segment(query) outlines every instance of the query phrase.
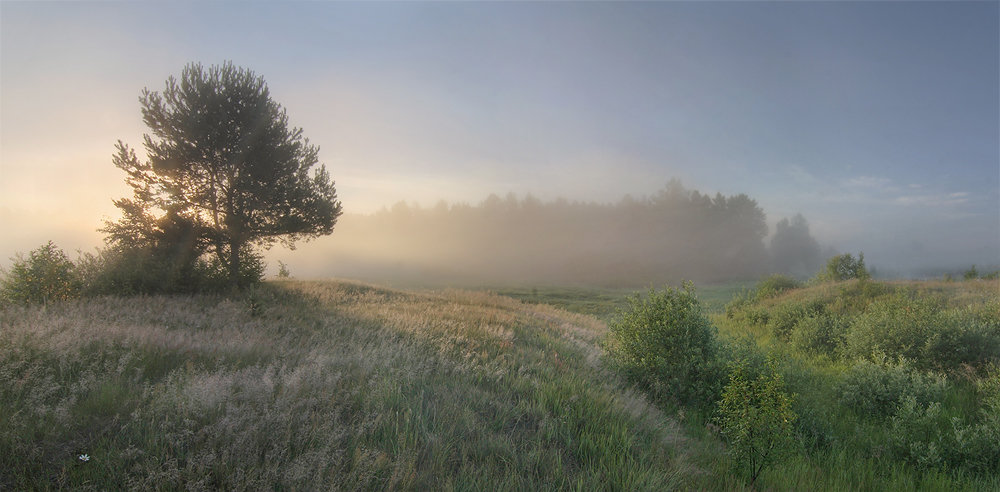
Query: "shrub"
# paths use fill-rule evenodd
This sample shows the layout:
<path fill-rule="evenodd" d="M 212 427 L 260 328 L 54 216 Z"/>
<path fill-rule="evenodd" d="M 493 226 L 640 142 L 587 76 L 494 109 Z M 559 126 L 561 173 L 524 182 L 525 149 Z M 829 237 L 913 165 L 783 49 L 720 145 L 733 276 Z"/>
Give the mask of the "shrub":
<path fill-rule="evenodd" d="M 824 305 L 818 301 L 813 301 L 806 303 L 785 303 L 778 306 L 774 309 L 768 321 L 768 325 L 772 334 L 777 338 L 783 341 L 789 341 L 792 332 L 794 328 L 801 320 L 809 317 L 822 316 L 825 310 Z"/>
<path fill-rule="evenodd" d="M 912 298 L 903 292 L 871 303 L 863 314 L 857 317 L 846 335 L 846 351 L 849 356 L 857 358 L 871 357 L 873 353 L 881 353 L 893 359 L 905 358 L 919 368 L 949 371 L 958 370 L 964 363 L 978 368 L 997 358 L 1000 351 L 1000 325 L 995 312 L 988 306 L 979 310 L 967 309 L 945 310 L 941 301 L 930 298 Z"/>
<path fill-rule="evenodd" d="M 904 293 L 875 301 L 856 319 L 846 337 L 846 349 L 849 355 L 855 358 L 869 358 L 877 352 L 894 359 L 905 358 L 919 365 L 923 363 L 923 350 L 941 306 L 925 298 L 911 298 Z"/>
<path fill-rule="evenodd" d="M 948 442 L 947 423 L 942 417 L 940 403 L 936 402 L 922 405 L 912 396 L 908 396 L 899 405 L 889 422 L 889 446 L 898 458 L 920 468 L 942 468 L 951 456 L 954 446 Z"/>
<path fill-rule="evenodd" d="M 987 310 L 977 311 L 970 309 L 957 309 L 940 312 L 933 320 L 932 328 L 928 332 L 923 352 L 923 365 L 947 371 L 954 371 L 965 365 L 980 368 L 991 362 L 1000 361 L 1000 320 L 995 311 L 991 313 Z"/>
<path fill-rule="evenodd" d="M 815 315 L 802 318 L 797 321 L 791 333 L 791 343 L 797 348 L 805 352 L 816 354 L 823 354 L 833 357 L 840 351 L 844 343 L 846 333 L 850 325 L 848 319 L 842 316 L 826 314 L 827 315 Z"/>
<path fill-rule="evenodd" d="M 970 269 L 964 272 L 963 276 L 964 280 L 974 280 L 979 278 L 979 275 L 976 269 L 975 265 L 972 265 Z"/>
<path fill-rule="evenodd" d="M 732 453 L 738 466 L 748 468 L 751 487 L 765 466 L 779 461 L 792 449 L 795 442 L 793 428 L 796 417 L 791 409 L 792 397 L 785 393 L 783 381 L 773 360 L 767 362 L 765 371 L 755 375 L 745 360 L 737 360 L 718 406 L 718 422 L 723 433 L 730 444 Z"/>
<path fill-rule="evenodd" d="M 903 400 L 890 420 L 889 441 L 891 448 L 897 457 L 920 468 L 945 468 L 962 469 L 992 477 L 1000 467 L 1000 373 L 995 365 L 987 377 L 978 382 L 977 395 L 980 400 L 979 415 L 968 422 L 956 417 L 948 419 L 937 402 L 922 403 L 912 395 Z"/>
<path fill-rule="evenodd" d="M 263 280 L 266 266 L 261 255 L 248 246 L 240 252 L 240 262 L 241 266 L 236 286 L 243 288 L 258 284 Z M 229 277 L 229 266 L 221 262 L 216 255 L 212 255 L 208 261 L 203 264 L 206 269 L 205 289 L 218 291 L 229 289 L 233 287 Z"/>
<path fill-rule="evenodd" d="M 732 298 L 725 306 L 725 313 L 726 317 L 731 319 L 736 317 L 738 313 L 746 309 L 756 302 L 755 294 L 754 290 L 743 289 Z"/>
<path fill-rule="evenodd" d="M 776 274 L 767 277 L 759 282 L 756 286 L 756 297 L 759 299 L 773 297 L 785 291 L 797 288 L 801 286 L 799 282 L 792 278 L 784 275 Z"/>
<path fill-rule="evenodd" d="M 721 385 L 721 372 L 718 361 L 718 342 L 715 329 L 704 314 L 690 282 L 681 289 L 668 288 L 660 292 L 651 289 L 645 297 L 638 295 L 627 298 L 628 306 L 619 312 L 618 317 L 610 323 L 605 345 L 611 364 L 624 373 L 629 380 L 652 393 L 654 397 L 673 400 L 683 403 L 705 404 L 714 400 Z"/>
<path fill-rule="evenodd" d="M 27 304 L 34 303 L 46 303 L 77 297 L 80 293 L 80 282 L 76 274 L 74 266 L 62 250 L 50 242 L 30 252 L 27 259 L 20 254 L 12 258 L 13 264 L 11 270 L 5 275 L 0 284 L 0 297 L 10 302 Z"/>
<path fill-rule="evenodd" d="M 841 403 L 855 410 L 859 415 L 877 418 L 884 418 L 894 414 L 901 403 L 908 399 L 914 401 L 916 405 L 925 406 L 941 400 L 947 387 L 947 381 L 941 376 L 917 371 L 907 367 L 905 363 L 890 363 L 883 358 L 876 362 L 865 360 L 858 361 L 848 371 L 838 388 Z"/>
<path fill-rule="evenodd" d="M 102 295 L 166 294 L 223 291 L 230 288 L 227 266 L 218 261 L 217 257 L 189 258 L 179 258 L 148 247 L 113 247 L 82 255 L 78 263 L 85 294 Z M 249 286 L 262 281 L 265 266 L 260 255 L 247 250 L 241 257 L 241 277 L 239 285 Z"/>
<path fill-rule="evenodd" d="M 205 282 L 207 270 L 203 262 L 195 261 L 189 267 L 155 255 L 144 248 L 114 248 L 101 250 L 94 254 L 83 255 L 79 262 L 84 282 L 85 292 L 92 295 L 125 295 L 171 293 L 189 293 L 201 290 Z"/>
<path fill-rule="evenodd" d="M 892 292 L 892 287 L 884 283 L 865 279 L 852 282 L 848 282 L 840 286 L 836 296 L 830 307 L 831 311 L 842 314 L 855 313 L 861 313 L 874 301 L 883 296 Z"/>
<path fill-rule="evenodd" d="M 970 425 L 954 425 L 955 447 L 961 451 L 960 461 L 963 466 L 971 470 L 979 472 L 994 473 L 1000 468 L 1000 366 L 992 366 L 988 372 L 987 376 L 977 383 L 977 395 L 980 400 L 980 410 L 979 421 Z"/>
<path fill-rule="evenodd" d="M 871 276 L 864 263 L 864 256 L 861 252 L 856 260 L 850 253 L 831 257 L 828 261 L 825 269 L 818 273 L 817 278 L 820 282 L 834 281 L 840 281 L 852 279 L 869 279 Z"/>

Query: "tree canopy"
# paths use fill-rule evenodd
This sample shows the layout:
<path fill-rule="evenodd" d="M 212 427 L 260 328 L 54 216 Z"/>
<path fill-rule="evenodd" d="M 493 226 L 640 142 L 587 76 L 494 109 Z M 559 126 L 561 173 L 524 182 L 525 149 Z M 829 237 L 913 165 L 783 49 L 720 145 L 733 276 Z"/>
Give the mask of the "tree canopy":
<path fill-rule="evenodd" d="M 252 71 L 226 63 L 205 68 L 195 63 L 185 66 L 180 79 L 169 77 L 162 92 L 143 90 L 140 100 L 143 120 L 151 132 L 143 138 L 148 161 L 141 161 L 127 144 L 119 141 L 113 163 L 127 173 L 126 182 L 133 190 L 133 197 L 114 201 L 124 215 L 120 221 L 107 224 L 103 231 L 109 233 L 109 242 L 118 246 L 151 248 L 188 261 L 205 253 L 213 254 L 226 270 L 231 284 L 238 284 L 256 247 L 269 247 L 278 241 L 293 247 L 295 242 L 331 233 L 342 211 L 334 185 L 324 165 L 319 165 L 318 147 L 310 144 L 300 128 L 289 127 L 287 112 L 271 98 L 265 80 Z"/>

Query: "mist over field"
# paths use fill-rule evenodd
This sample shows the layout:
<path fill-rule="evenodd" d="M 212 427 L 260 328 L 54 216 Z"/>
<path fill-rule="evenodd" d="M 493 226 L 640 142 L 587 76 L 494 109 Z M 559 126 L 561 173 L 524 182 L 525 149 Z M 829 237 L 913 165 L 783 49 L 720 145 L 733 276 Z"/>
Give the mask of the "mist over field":
<path fill-rule="evenodd" d="M 639 197 L 628 195 L 613 203 L 558 200 L 544 201 L 529 195 L 491 195 L 477 205 L 440 203 L 428 208 L 401 202 L 370 215 L 347 214 L 339 221 L 336 238 L 290 256 L 305 266 L 300 269 L 293 264 L 293 274 L 308 277 L 334 276 L 379 281 L 433 284 L 505 283 L 576 284 L 632 287 L 688 280 L 707 282 L 754 279 L 772 271 L 807 277 L 821 267 L 822 252 L 802 215 L 782 220 L 770 238 L 765 214 L 755 200 L 744 194 L 710 196 L 687 188 L 674 179 L 655 195 Z"/>

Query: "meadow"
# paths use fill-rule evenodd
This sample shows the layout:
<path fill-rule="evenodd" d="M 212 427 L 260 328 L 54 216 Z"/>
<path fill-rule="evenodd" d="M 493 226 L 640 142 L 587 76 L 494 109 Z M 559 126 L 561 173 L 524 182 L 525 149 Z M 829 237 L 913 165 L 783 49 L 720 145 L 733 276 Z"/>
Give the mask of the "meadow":
<path fill-rule="evenodd" d="M 28 306 L 8 304 L 0 312 L 0 489 L 263 490 L 744 490 L 750 488 L 715 426 L 712 411 L 657 399 L 633 387 L 606 363 L 604 340 L 628 292 L 544 287 L 487 291 L 457 290 L 398 290 L 348 282 L 271 281 L 240 293 L 86 298 Z M 734 284 L 700 289 L 708 316 L 731 353 L 775 355 L 796 403 L 796 448 L 790 458 L 765 470 L 755 487 L 768 490 L 997 490 L 1000 478 L 989 456 L 975 463 L 962 452 L 992 452 L 988 441 L 997 417 L 986 413 L 995 354 L 955 353 L 949 369 L 917 358 L 919 350 L 902 359 L 854 357 L 868 339 L 858 335 L 806 336 L 825 319 L 852 320 L 836 327 L 878 323 L 876 306 L 918 309 L 931 320 L 975 320 L 975 330 L 955 331 L 957 341 L 980 332 L 979 345 L 1000 338 L 1000 284 L 983 282 L 889 283 L 848 281 L 769 291 Z M 872 381 L 884 382 L 885 394 L 849 394 Z"/>
<path fill-rule="evenodd" d="M 470 291 L 402 292 L 342 282 L 272 282 L 234 298 L 209 295 L 87 298 L 40 306 L 6 306 L 0 315 L 0 489 L 164 490 L 271 489 L 363 489 L 474 490 L 577 489 L 658 490 L 682 488 L 700 475 L 699 468 L 678 428 L 640 396 L 620 386 L 601 369 L 598 342 L 605 327 L 595 319 L 544 306 L 528 306 L 506 297 Z"/>

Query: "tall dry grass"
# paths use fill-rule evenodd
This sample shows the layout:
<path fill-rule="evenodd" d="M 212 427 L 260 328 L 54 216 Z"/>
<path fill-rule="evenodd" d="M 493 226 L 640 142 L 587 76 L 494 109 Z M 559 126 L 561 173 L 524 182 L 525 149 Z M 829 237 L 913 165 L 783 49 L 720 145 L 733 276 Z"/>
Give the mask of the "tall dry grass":
<path fill-rule="evenodd" d="M 282 282 L 266 285 L 239 298 L 206 296 L 85 299 L 41 307 L 6 307 L 0 318 L 0 489 L 162 490 L 273 489 L 309 490 L 406 489 L 432 490 L 531 489 L 648 490 L 683 488 L 697 481 L 698 468 L 676 426 L 600 369 L 598 341 L 606 327 L 592 318 L 479 292 L 403 292 L 336 282 Z"/>

